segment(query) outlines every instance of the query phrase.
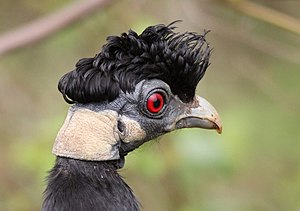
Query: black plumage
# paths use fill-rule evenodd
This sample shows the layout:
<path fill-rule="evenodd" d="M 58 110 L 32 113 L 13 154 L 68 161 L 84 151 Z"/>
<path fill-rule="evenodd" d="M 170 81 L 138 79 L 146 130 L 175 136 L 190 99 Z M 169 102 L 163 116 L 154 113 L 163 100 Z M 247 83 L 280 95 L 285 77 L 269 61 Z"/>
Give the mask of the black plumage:
<path fill-rule="evenodd" d="M 44 194 L 43 211 L 98 211 L 102 210 L 131 211 L 139 210 L 140 206 L 130 188 L 116 171 L 123 167 L 126 155 L 144 143 L 159 136 L 177 129 L 193 127 L 211 129 L 215 129 L 221 132 L 222 127 L 216 110 L 204 99 L 195 95 L 196 86 L 204 75 L 209 63 L 211 49 L 205 39 L 206 32 L 202 35 L 195 33 L 187 32 L 182 34 L 174 32 L 174 23 L 167 25 L 160 24 L 148 27 L 139 35 L 132 30 L 119 36 L 110 36 L 100 52 L 95 57 L 80 59 L 74 70 L 64 75 L 59 81 L 58 88 L 67 102 L 72 104 L 65 122 L 57 136 L 52 152 L 57 156 L 56 162 L 48 177 L 48 185 Z"/>
<path fill-rule="evenodd" d="M 125 210 L 132 211 L 139 210 L 139 205 L 130 188 L 116 171 L 121 167 L 120 161 L 97 161 L 85 161 L 58 157 L 55 165 L 48 177 L 48 186 L 45 192 L 45 200 L 43 206 L 43 210 L 52 211 L 99 211 L 103 210 L 120 211 Z"/>

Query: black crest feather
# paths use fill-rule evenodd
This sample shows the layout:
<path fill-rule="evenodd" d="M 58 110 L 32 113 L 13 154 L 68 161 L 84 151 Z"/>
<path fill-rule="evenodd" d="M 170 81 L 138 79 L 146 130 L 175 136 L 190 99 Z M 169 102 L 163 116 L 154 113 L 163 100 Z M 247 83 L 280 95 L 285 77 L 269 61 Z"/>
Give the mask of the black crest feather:
<path fill-rule="evenodd" d="M 118 97 L 120 91 L 127 92 L 133 91 L 136 84 L 142 80 L 147 79 L 159 79 L 167 83 L 174 94 L 178 95 L 183 102 L 188 102 L 192 100 L 195 94 L 195 90 L 198 83 L 204 75 L 209 64 L 209 60 L 211 49 L 205 39 L 206 32 L 202 35 L 193 32 L 179 33 L 174 32 L 175 27 L 174 22 L 168 25 L 161 24 L 148 27 L 139 35 L 130 29 L 128 33 L 124 33 L 120 36 L 109 36 L 106 43 L 102 48 L 101 52 L 93 58 L 86 58 L 80 59 L 76 65 L 76 69 L 64 75 L 60 80 L 58 86 L 59 90 L 63 95 L 65 99 L 68 103 L 86 103 L 106 101 L 111 101 Z"/>

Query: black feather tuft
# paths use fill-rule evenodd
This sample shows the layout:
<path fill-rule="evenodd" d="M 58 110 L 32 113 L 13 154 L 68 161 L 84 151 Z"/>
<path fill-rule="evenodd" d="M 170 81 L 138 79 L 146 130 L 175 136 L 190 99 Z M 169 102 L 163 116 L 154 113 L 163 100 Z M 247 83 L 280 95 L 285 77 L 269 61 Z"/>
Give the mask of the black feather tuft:
<path fill-rule="evenodd" d="M 174 22 L 166 26 L 162 24 L 148 27 L 139 35 L 130 29 L 128 33 L 124 33 L 120 36 L 109 36 L 107 39 L 108 43 L 103 46 L 102 51 L 93 58 L 86 58 L 79 60 L 76 65 L 76 69 L 66 74 L 60 79 L 58 87 L 65 99 L 69 103 L 86 103 L 106 101 L 112 101 L 119 95 L 120 91 L 127 92 L 133 91 L 136 84 L 142 80 L 147 79 L 159 79 L 167 83 L 170 87 L 173 93 L 178 96 L 184 102 L 190 102 L 193 98 L 195 94 L 195 90 L 198 83 L 204 75 L 206 70 L 209 65 L 209 61 L 211 50 L 205 39 L 206 32 L 202 35 L 193 32 L 179 33 L 174 32 L 175 27 Z"/>

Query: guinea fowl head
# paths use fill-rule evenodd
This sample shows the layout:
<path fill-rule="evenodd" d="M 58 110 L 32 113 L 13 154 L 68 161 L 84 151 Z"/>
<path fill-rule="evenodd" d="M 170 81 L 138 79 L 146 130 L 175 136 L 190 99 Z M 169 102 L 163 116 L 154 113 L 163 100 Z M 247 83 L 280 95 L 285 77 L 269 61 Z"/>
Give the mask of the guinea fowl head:
<path fill-rule="evenodd" d="M 48 184 L 44 194 L 43 211 L 64 211 L 75 210 L 79 211 L 94 210 L 130 210 L 134 211 L 139 210 L 139 205 L 130 188 L 116 171 L 124 166 L 124 158 L 128 153 L 150 140 L 177 129 L 194 127 L 209 129 L 215 129 L 220 133 L 222 129 L 219 116 L 214 108 L 204 99 L 195 94 L 196 86 L 202 78 L 208 66 L 211 50 L 205 39 L 206 32 L 202 35 L 187 32 L 182 34 L 174 32 L 174 24 L 149 26 L 139 35 L 132 30 L 119 36 L 112 36 L 107 38 L 107 42 L 99 54 L 92 58 L 86 58 L 79 60 L 74 70 L 64 75 L 59 82 L 58 88 L 67 102 L 73 104 L 70 108 L 66 119 L 56 138 L 52 152 L 57 156 L 56 162 L 48 177 Z"/>
<path fill-rule="evenodd" d="M 131 30 L 119 36 L 110 36 L 100 52 L 93 58 L 83 58 L 76 65 L 76 69 L 64 75 L 59 82 L 58 88 L 68 103 L 72 104 L 64 124 L 57 136 L 53 149 L 53 153 L 58 156 L 82 160 L 95 161 L 115 160 L 122 159 L 131 151 L 148 141 L 166 133 L 177 129 L 193 127 L 211 129 L 215 129 L 220 133 L 222 129 L 219 116 L 216 111 L 205 99 L 195 95 L 196 86 L 203 77 L 208 66 L 211 50 L 205 39 L 206 32 L 202 35 L 188 32 L 182 34 L 174 32 L 174 24 L 166 25 L 161 24 L 146 28 L 140 35 Z"/>

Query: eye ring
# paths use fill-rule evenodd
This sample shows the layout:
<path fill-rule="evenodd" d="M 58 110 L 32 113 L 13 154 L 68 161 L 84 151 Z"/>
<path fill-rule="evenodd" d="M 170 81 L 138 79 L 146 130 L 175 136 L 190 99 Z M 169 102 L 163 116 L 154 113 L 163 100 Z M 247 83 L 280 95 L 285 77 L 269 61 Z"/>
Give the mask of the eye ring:
<path fill-rule="evenodd" d="M 169 95 L 168 92 L 163 89 L 159 88 L 158 88 L 150 90 L 147 95 L 145 95 L 143 102 L 142 112 L 147 116 L 151 118 L 161 118 L 168 104 L 169 99 Z M 151 104 L 155 102 L 155 97 L 158 99 L 160 99 L 160 103 L 157 102 L 157 105 Z M 152 108 L 153 106 L 154 108 L 154 109 Z"/>
<path fill-rule="evenodd" d="M 147 110 L 151 113 L 155 114 L 160 112 L 165 104 L 165 100 L 162 93 L 160 92 L 153 92 L 147 99 Z"/>

